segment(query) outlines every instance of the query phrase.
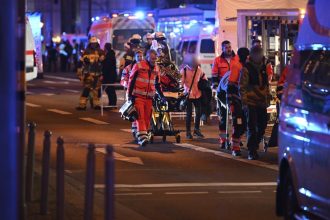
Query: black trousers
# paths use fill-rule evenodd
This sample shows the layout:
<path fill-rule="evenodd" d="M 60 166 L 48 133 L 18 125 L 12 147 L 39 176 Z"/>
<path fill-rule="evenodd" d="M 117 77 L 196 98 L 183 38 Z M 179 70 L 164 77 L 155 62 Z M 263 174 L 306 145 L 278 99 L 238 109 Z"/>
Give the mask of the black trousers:
<path fill-rule="evenodd" d="M 227 113 L 227 109 L 222 104 L 226 105 L 227 103 L 226 96 L 226 92 L 222 90 L 221 91 L 217 93 L 218 103 L 217 109 L 217 113 L 219 117 L 219 131 L 226 131 L 226 126 L 227 116 L 226 118 Z"/>
<path fill-rule="evenodd" d="M 267 114 L 267 108 L 263 107 L 252 106 L 248 106 L 245 110 L 245 112 L 247 120 L 247 125 L 248 129 L 247 134 L 248 138 L 247 145 L 249 152 L 254 152 L 257 150 L 260 143 L 265 133 L 265 130 L 267 126 L 268 117 Z"/>
<path fill-rule="evenodd" d="M 114 106 L 117 104 L 117 97 L 115 87 L 111 86 L 108 86 L 105 90 L 107 94 L 109 102 L 109 105 Z"/>
<path fill-rule="evenodd" d="M 245 115 L 243 111 L 241 101 L 239 100 L 233 100 L 231 105 L 230 106 L 232 116 L 232 120 L 233 128 L 232 137 L 238 139 L 243 135 L 246 130 L 246 120 Z"/>
<path fill-rule="evenodd" d="M 199 130 L 200 126 L 201 110 L 201 100 L 200 98 L 198 99 L 188 99 L 187 103 L 186 116 L 186 128 L 187 132 L 190 132 L 191 130 L 192 111 L 192 105 L 194 105 L 195 109 L 195 124 L 194 128 L 195 130 Z"/>

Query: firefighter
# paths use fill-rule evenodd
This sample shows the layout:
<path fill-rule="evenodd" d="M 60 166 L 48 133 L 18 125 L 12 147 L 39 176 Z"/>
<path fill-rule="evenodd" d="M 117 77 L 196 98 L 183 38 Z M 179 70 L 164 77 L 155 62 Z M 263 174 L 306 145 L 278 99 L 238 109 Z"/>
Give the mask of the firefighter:
<path fill-rule="evenodd" d="M 80 110 L 86 110 L 88 98 L 91 94 L 93 98 L 93 104 L 95 109 L 100 109 L 99 96 L 100 98 L 100 89 L 102 78 L 102 62 L 105 57 L 104 51 L 100 49 L 100 46 L 96 37 L 91 37 L 88 45 L 82 56 L 81 56 L 77 72 L 77 74 L 81 81 L 83 82 L 84 88 L 80 97 L 79 106 L 75 109 Z"/>
<path fill-rule="evenodd" d="M 239 95 L 239 80 L 240 72 L 246 62 L 249 55 L 249 50 L 246 48 L 241 48 L 236 52 L 239 58 L 239 62 L 236 62 L 232 67 L 231 71 L 229 71 L 228 82 L 226 90 L 227 98 L 227 102 L 231 112 L 232 118 L 232 122 L 233 128 L 230 145 L 232 150 L 232 156 L 240 156 L 241 154 L 240 147 L 241 137 L 244 133 L 246 128 L 246 122 L 244 113 L 242 107 L 241 99 Z"/>
<path fill-rule="evenodd" d="M 258 155 L 257 150 L 265 132 L 267 125 L 267 108 L 270 104 L 271 97 L 270 96 L 268 76 L 266 72 L 266 66 L 263 60 L 263 52 L 262 48 L 258 47 L 252 47 L 250 53 L 249 60 L 242 69 L 240 77 L 239 90 L 242 102 L 243 107 L 247 120 L 247 126 L 248 130 L 247 135 L 248 160 L 254 160 L 258 159 Z"/>
<path fill-rule="evenodd" d="M 125 89 L 127 89 L 129 80 L 129 77 L 132 69 L 134 65 L 134 64 L 139 63 L 144 59 L 143 52 L 143 50 L 139 50 L 135 52 L 135 55 L 133 63 L 130 64 L 124 68 L 122 75 L 122 77 L 120 82 L 122 86 L 124 86 Z M 133 137 L 136 138 L 137 128 L 137 124 L 135 120 L 133 123 L 132 121 L 132 125 L 131 129 Z"/>
<path fill-rule="evenodd" d="M 134 53 L 138 50 L 142 49 L 141 42 L 142 39 L 140 35 L 139 34 L 135 34 L 130 38 L 129 38 L 128 42 L 125 43 L 124 46 L 126 52 L 124 56 L 122 57 L 120 61 L 119 72 L 119 78 L 121 79 L 124 68 L 133 62 L 134 57 Z"/>
<path fill-rule="evenodd" d="M 219 141 L 221 148 L 225 148 L 227 143 L 226 126 L 226 112 L 227 114 L 226 107 L 226 92 L 220 88 L 219 83 L 221 79 L 225 74 L 225 73 L 229 71 L 235 62 L 238 62 L 238 59 L 231 47 L 231 43 L 226 40 L 222 42 L 222 53 L 220 56 L 216 57 L 213 63 L 212 72 L 212 87 L 217 88 L 218 86 L 217 92 L 217 96 L 218 102 L 217 107 L 217 111 L 219 118 Z"/>
<path fill-rule="evenodd" d="M 151 49 L 152 42 L 154 39 L 154 34 L 150 33 L 147 33 L 145 36 L 146 41 L 144 47 L 145 51 L 144 55 L 146 55 L 146 52 L 150 49 Z"/>
<path fill-rule="evenodd" d="M 125 67 L 122 73 L 122 75 L 120 83 L 125 89 L 127 89 L 129 78 L 129 76 L 134 65 L 135 64 L 141 62 L 144 58 L 143 54 L 143 50 L 140 49 L 135 52 L 135 56 L 134 57 L 133 62 Z"/>
<path fill-rule="evenodd" d="M 161 48 L 162 56 L 164 56 L 164 58 L 170 61 L 172 61 L 172 59 L 169 46 L 166 41 L 166 37 L 164 33 L 162 32 L 156 32 L 154 37 L 157 42 L 160 46 Z"/>
<path fill-rule="evenodd" d="M 266 66 L 266 72 L 268 76 L 268 79 L 269 83 L 270 83 L 274 74 L 273 66 L 272 65 L 270 61 L 264 56 L 263 59 L 263 61 Z M 254 39 L 252 42 L 252 47 L 256 46 L 262 48 L 261 40 L 258 39 Z"/>
<path fill-rule="evenodd" d="M 129 78 L 128 89 L 127 93 L 128 99 L 133 102 L 138 113 L 137 126 L 137 135 L 138 143 L 142 148 L 149 142 L 148 133 L 152 111 L 152 100 L 156 93 L 156 90 L 161 99 L 165 99 L 163 95 L 160 88 L 160 78 L 159 68 L 156 64 L 157 52 L 153 50 L 149 50 L 146 55 L 146 59 L 134 65 Z"/>
<path fill-rule="evenodd" d="M 130 38 L 124 45 L 125 52 L 124 56 L 120 59 L 119 70 L 119 79 L 121 79 L 124 68 L 133 62 L 134 53 L 132 49 L 131 50 L 130 42 Z"/>

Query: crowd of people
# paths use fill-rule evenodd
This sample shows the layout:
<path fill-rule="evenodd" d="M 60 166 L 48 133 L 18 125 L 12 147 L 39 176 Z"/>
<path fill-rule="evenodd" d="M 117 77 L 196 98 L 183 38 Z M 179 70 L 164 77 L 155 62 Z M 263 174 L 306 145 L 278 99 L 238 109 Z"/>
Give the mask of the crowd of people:
<path fill-rule="evenodd" d="M 232 50 L 230 41 L 222 41 L 222 54 L 214 59 L 212 71 L 212 79 L 210 83 L 202 70 L 196 57 L 185 63 L 179 71 L 175 72 L 175 66 L 167 65 L 174 68 L 165 70 L 172 73 L 164 74 L 164 59 L 167 63 L 172 64 L 170 50 L 166 42 L 166 38 L 162 33 L 146 34 L 146 42 L 142 42 L 142 37 L 134 34 L 125 45 L 126 53 L 120 62 L 119 74 L 120 78 L 120 84 L 126 89 L 126 100 L 134 104 L 137 114 L 137 120 L 132 122 L 132 133 L 138 144 L 142 147 L 146 146 L 149 141 L 150 122 L 153 109 L 153 100 L 156 96 L 164 103 L 168 102 L 164 92 L 168 90 L 168 86 L 179 86 L 186 102 L 184 110 L 186 111 L 186 138 L 191 140 L 195 138 L 204 138 L 200 128 L 200 121 L 203 114 L 206 119 L 210 114 L 205 114 L 205 110 L 212 97 L 212 89 L 216 91 L 217 107 L 217 113 L 219 117 L 219 144 L 221 148 L 231 149 L 233 156 L 241 156 L 241 136 L 247 132 L 248 159 L 254 160 L 259 158 L 257 151 L 264 135 L 268 119 L 267 112 L 271 99 L 269 84 L 273 74 L 273 70 L 271 65 L 264 56 L 260 41 L 254 39 L 252 48 L 239 48 L 237 54 Z M 84 84 L 84 88 L 79 103 L 78 110 L 85 110 L 89 98 L 92 93 L 94 107 L 99 109 L 100 87 L 102 83 L 114 83 L 117 77 L 116 66 L 116 58 L 110 43 L 106 43 L 103 51 L 95 37 L 91 37 L 88 45 L 77 64 L 78 75 Z M 110 105 L 116 105 L 117 97 L 114 87 L 108 87 L 107 92 Z M 232 115 L 232 132 L 228 132 L 228 113 Z M 195 112 L 194 128 L 192 132 L 191 126 L 192 122 L 193 105 Z M 181 78 L 173 82 L 166 77 L 172 76 L 172 80 L 176 78 L 176 74 Z"/>
<path fill-rule="evenodd" d="M 73 38 L 72 43 L 68 40 L 63 40 L 59 43 L 51 42 L 44 47 L 43 52 L 43 61 L 45 68 L 45 72 L 72 72 L 77 70 L 78 62 L 80 58 L 80 54 L 85 48 L 83 41 L 79 43 Z"/>

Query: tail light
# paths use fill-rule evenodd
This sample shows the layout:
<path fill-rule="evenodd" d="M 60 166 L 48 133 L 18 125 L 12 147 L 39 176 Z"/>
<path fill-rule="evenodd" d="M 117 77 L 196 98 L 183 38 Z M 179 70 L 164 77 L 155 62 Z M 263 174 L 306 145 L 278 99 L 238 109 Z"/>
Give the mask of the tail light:
<path fill-rule="evenodd" d="M 34 49 L 33 54 L 33 65 L 36 66 L 37 66 L 36 52 Z"/>

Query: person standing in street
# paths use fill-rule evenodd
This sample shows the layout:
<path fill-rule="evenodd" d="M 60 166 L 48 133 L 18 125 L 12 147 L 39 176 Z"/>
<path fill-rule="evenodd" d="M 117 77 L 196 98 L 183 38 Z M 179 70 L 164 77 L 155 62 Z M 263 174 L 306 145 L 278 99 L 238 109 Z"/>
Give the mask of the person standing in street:
<path fill-rule="evenodd" d="M 162 94 L 160 82 L 160 75 L 159 68 L 156 63 L 157 56 L 157 52 L 153 50 L 149 50 L 146 55 L 146 59 L 134 65 L 130 75 L 129 80 L 127 94 L 128 100 L 131 100 L 133 102 L 138 114 L 137 125 L 137 135 L 138 143 L 140 147 L 144 147 L 149 141 L 148 132 L 150 125 L 151 116 L 152 112 L 152 100 L 156 93 L 157 92 L 161 99 L 164 99 L 164 95 Z"/>
<path fill-rule="evenodd" d="M 212 72 L 212 82 L 213 88 L 217 88 L 217 101 L 218 99 L 217 108 L 217 112 L 219 119 L 219 142 L 221 148 L 225 148 L 227 143 L 228 143 L 226 131 L 226 124 L 227 120 L 226 115 L 227 115 L 226 102 L 226 92 L 223 90 L 221 90 L 219 82 L 225 74 L 227 72 L 231 69 L 235 62 L 238 62 L 238 58 L 232 49 L 231 44 L 229 41 L 226 40 L 222 42 L 222 53 L 220 56 L 216 57 L 213 63 Z"/>
<path fill-rule="evenodd" d="M 202 78 L 208 80 L 199 65 L 197 58 L 194 57 L 190 65 L 186 65 L 180 72 L 182 76 L 181 82 L 184 88 L 184 91 L 188 96 L 186 114 L 186 139 L 193 139 L 193 136 L 193 135 L 200 138 L 204 138 L 204 135 L 201 133 L 200 128 L 201 108 L 202 108 L 201 104 L 201 100 L 202 92 L 198 87 L 198 83 Z M 194 105 L 195 109 L 195 120 L 194 131 L 192 136 L 191 131 L 192 107 L 192 106 Z"/>
<path fill-rule="evenodd" d="M 263 58 L 263 62 L 266 66 L 266 72 L 268 76 L 268 78 L 269 84 L 271 82 L 274 74 L 274 70 L 272 64 L 266 57 L 265 55 Z M 252 42 L 252 47 L 258 47 L 262 48 L 261 40 L 257 39 L 254 39 Z"/>
<path fill-rule="evenodd" d="M 100 88 L 103 76 L 102 71 L 102 62 L 104 59 L 104 52 L 100 48 L 100 46 L 96 37 L 91 37 L 89 43 L 80 60 L 78 67 L 77 74 L 79 78 L 83 83 L 84 88 L 80 97 L 79 102 L 79 106 L 75 108 L 78 110 L 86 110 L 87 106 L 87 102 L 91 94 L 92 95 L 93 105 L 94 109 L 100 109 L 100 104 L 99 100 L 100 96 Z"/>
<path fill-rule="evenodd" d="M 50 42 L 48 49 L 47 47 L 47 60 L 48 68 L 48 72 L 57 72 L 57 63 L 58 53 L 55 46 L 54 45 L 54 44 L 51 40 L 51 44 Z"/>
<path fill-rule="evenodd" d="M 249 55 L 249 49 L 244 47 L 238 49 L 237 54 L 239 58 L 239 62 L 237 62 L 233 65 L 231 70 L 227 73 L 229 74 L 228 78 L 228 82 L 226 90 L 227 97 L 227 101 L 232 117 L 232 124 L 233 130 L 231 136 L 231 140 L 230 144 L 233 156 L 240 156 L 241 154 L 240 145 L 241 141 L 241 137 L 246 130 L 246 121 L 242 106 L 241 100 L 239 92 L 239 83 L 240 73 L 243 67 L 246 63 Z"/>
<path fill-rule="evenodd" d="M 79 56 L 78 57 L 79 53 L 79 45 L 76 40 L 75 38 L 73 41 L 73 45 L 72 56 L 73 64 L 74 68 L 73 66 L 74 71 L 77 71 L 78 58 Z"/>
<path fill-rule="evenodd" d="M 104 47 L 105 57 L 102 67 L 103 76 L 103 80 L 102 83 L 105 84 L 114 84 L 116 81 L 117 77 L 116 64 L 116 60 L 115 53 L 112 47 L 111 43 L 106 43 Z M 117 104 L 117 98 L 116 91 L 114 86 L 107 86 L 105 90 L 107 94 L 109 103 L 107 104 L 110 106 L 116 106 Z"/>
<path fill-rule="evenodd" d="M 136 63 L 140 63 L 144 58 L 143 54 L 144 54 L 142 50 L 139 50 L 135 52 L 135 56 L 134 57 L 133 63 L 132 63 L 125 67 L 122 73 L 122 75 L 120 83 L 126 90 L 128 89 L 127 86 L 128 88 L 129 77 L 133 67 Z M 137 128 L 137 124 L 135 120 L 133 123 L 132 121 L 132 125 L 131 129 L 133 137 L 136 138 Z"/>
<path fill-rule="evenodd" d="M 61 72 L 66 72 L 67 65 L 68 59 L 68 55 L 69 55 L 67 51 L 66 50 L 66 44 L 63 39 L 63 41 L 59 46 L 60 63 L 61 67 Z"/>
<path fill-rule="evenodd" d="M 267 108 L 270 103 L 270 94 L 269 87 L 268 76 L 266 72 L 266 66 L 263 61 L 263 57 L 264 57 L 262 48 L 257 46 L 251 48 L 249 60 L 245 65 L 241 72 L 239 84 L 240 88 L 239 89 L 240 94 L 244 111 L 247 119 L 247 137 L 248 159 L 251 160 L 255 160 L 259 158 L 257 150 L 265 132 L 267 125 Z"/>

